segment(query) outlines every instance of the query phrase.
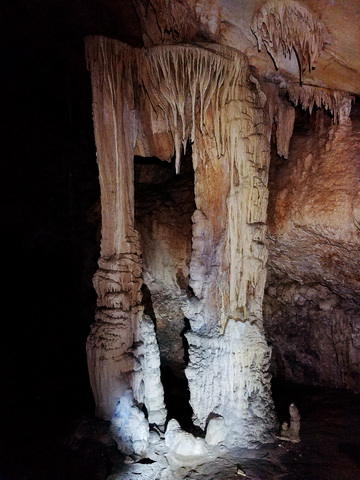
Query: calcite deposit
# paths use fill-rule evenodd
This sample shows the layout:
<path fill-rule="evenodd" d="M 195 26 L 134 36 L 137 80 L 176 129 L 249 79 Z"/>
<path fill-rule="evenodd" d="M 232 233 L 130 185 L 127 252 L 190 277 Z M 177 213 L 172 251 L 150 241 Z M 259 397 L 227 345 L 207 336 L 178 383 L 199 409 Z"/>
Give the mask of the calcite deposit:
<path fill-rule="evenodd" d="M 355 94 L 359 92 L 350 66 L 336 58 L 335 31 L 327 22 L 330 4 L 319 9 L 313 1 L 224 2 L 137 0 L 134 4 L 142 31 L 143 49 L 101 36 L 86 38 L 86 55 L 92 82 L 95 136 L 101 189 L 102 236 L 99 268 L 93 281 L 98 296 L 96 318 L 87 343 L 90 378 L 99 417 L 123 419 L 120 406 L 128 398 L 130 417 L 163 427 L 169 419 L 166 445 L 176 455 L 190 455 L 191 448 L 200 447 L 199 457 L 206 455 L 210 445 L 186 433 L 165 412 L 165 366 L 176 376 L 187 379 L 193 425 L 209 432 L 210 444 L 247 448 L 271 440 L 276 423 L 271 396 L 269 367 L 277 376 L 290 380 L 355 388 L 359 376 L 358 333 L 358 219 L 358 132 L 353 131 L 350 116 Z M 118 424 L 118 445 L 126 444 L 127 451 L 145 455 L 147 447 L 136 438 L 136 421 L 131 420 L 124 435 Z M 339 85 L 324 80 L 327 67 L 349 74 Z M 263 299 L 268 268 L 268 275 L 263 325 Z"/>
<path fill-rule="evenodd" d="M 149 149 L 152 143 L 136 136 L 145 104 L 157 111 L 157 133 L 161 124 L 165 134 L 171 135 L 175 157 L 175 172 L 181 175 L 181 152 L 185 150 L 188 140 L 192 143 L 195 209 L 192 216 L 192 255 L 182 266 L 177 254 L 170 269 L 171 277 L 181 272 L 188 287 L 188 296 L 182 303 L 183 313 L 189 320 L 189 388 L 195 423 L 204 428 L 208 416 L 213 413 L 222 414 L 229 429 L 227 440 L 228 445 L 249 445 L 265 438 L 273 423 L 272 405 L 267 370 L 269 351 L 263 335 L 261 310 L 266 271 L 265 230 L 269 149 L 266 139 L 262 108 L 264 101 L 258 82 L 250 77 L 246 58 L 236 50 L 218 46 L 198 46 L 178 45 L 153 47 L 146 50 L 132 50 L 118 42 L 100 37 L 87 39 L 87 55 L 93 81 L 94 117 L 101 179 L 103 220 L 100 268 L 95 277 L 95 285 L 98 295 L 98 314 L 88 344 L 90 374 L 99 415 L 110 417 L 118 399 L 129 387 L 133 389 L 134 401 L 144 402 L 150 419 L 153 410 L 162 412 L 162 389 L 153 400 L 149 395 L 160 376 L 159 363 L 153 363 L 151 372 L 147 367 L 147 348 L 156 349 L 157 343 L 137 333 L 145 321 L 140 290 L 144 279 L 154 274 L 157 287 L 161 286 L 160 276 L 164 270 L 154 271 L 151 255 L 147 255 L 148 272 L 143 273 L 140 244 L 134 226 L 134 181 L 130 167 L 136 146 L 140 150 Z M 224 393 L 208 398 L 208 404 L 201 401 L 208 389 Z M 151 124 L 146 116 L 142 131 L 152 136 Z M 203 381 L 192 381 L 194 369 L 200 368 Z M 214 373 L 214 366 L 229 370 L 229 377 Z M 217 360 L 209 363 L 207 349 L 209 344 Z M 162 258 L 168 249 L 170 257 L 174 246 L 169 244 L 162 250 Z M 248 410 L 249 399 L 255 391 L 257 399 Z M 142 229 L 142 243 L 145 250 L 147 233 Z M 148 347 L 139 351 L 138 342 Z M 118 218 L 114 213 L 124 208 Z M 242 397 L 245 403 L 236 405 Z M 165 242 L 161 234 L 157 240 Z M 186 237 L 182 247 L 186 250 Z"/>

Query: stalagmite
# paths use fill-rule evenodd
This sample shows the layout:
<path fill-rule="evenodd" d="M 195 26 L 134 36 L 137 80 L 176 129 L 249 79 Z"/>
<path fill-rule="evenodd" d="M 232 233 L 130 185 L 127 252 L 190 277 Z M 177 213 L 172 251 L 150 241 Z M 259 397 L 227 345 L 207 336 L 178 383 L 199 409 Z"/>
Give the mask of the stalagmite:
<path fill-rule="evenodd" d="M 182 430 L 178 422 L 174 418 L 168 423 L 165 435 L 165 444 L 169 449 L 169 454 L 173 457 L 175 461 L 184 462 L 184 459 L 191 457 L 208 456 L 208 449 L 205 440 L 202 438 L 197 438 L 191 434 Z"/>
<path fill-rule="evenodd" d="M 325 88 L 316 87 L 292 82 L 279 75 L 272 75 L 261 82 L 261 88 L 267 97 L 265 109 L 266 117 L 266 133 L 269 143 L 273 132 L 274 123 L 276 127 L 276 145 L 278 155 L 288 159 L 290 142 L 293 132 L 295 117 L 295 107 L 299 106 L 304 110 L 308 110 L 310 115 L 315 107 L 321 109 L 328 110 L 333 117 L 334 123 L 341 123 L 345 122 L 349 119 L 353 97 L 347 93 Z"/>
<path fill-rule="evenodd" d="M 160 366 L 160 357 L 153 322 L 149 316 L 144 315 L 138 328 L 138 334 L 135 338 L 135 345 L 133 351 L 134 356 L 136 360 L 136 365 L 132 383 L 134 395 L 138 402 L 145 405 L 147 412 L 147 416 L 149 423 L 164 426 L 166 419 L 166 411 L 163 398 L 164 394 L 159 374 Z"/>
<path fill-rule="evenodd" d="M 280 433 L 278 437 L 279 439 L 292 442 L 293 443 L 300 443 L 300 434 L 299 436 L 300 428 L 300 423 L 301 417 L 298 409 L 294 403 L 289 404 L 290 422 L 283 422 Z"/>
<path fill-rule="evenodd" d="M 149 444 L 149 425 L 143 412 L 136 406 L 131 390 L 126 390 L 121 396 L 111 420 L 111 433 L 120 450 L 125 454 L 132 455 L 134 454 L 138 457 L 142 457 L 146 455 Z"/>

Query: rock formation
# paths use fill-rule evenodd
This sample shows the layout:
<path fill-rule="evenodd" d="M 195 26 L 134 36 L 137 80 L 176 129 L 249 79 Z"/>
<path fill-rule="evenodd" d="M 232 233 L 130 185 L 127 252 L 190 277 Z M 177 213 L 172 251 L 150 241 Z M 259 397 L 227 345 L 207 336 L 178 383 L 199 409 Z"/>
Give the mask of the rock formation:
<path fill-rule="evenodd" d="M 100 268 L 94 280 L 98 296 L 98 314 L 88 344 L 90 373 L 99 415 L 110 418 L 118 400 L 126 389 L 132 386 L 135 401 L 144 402 L 150 417 L 151 409 L 148 396 L 141 391 L 151 391 L 147 384 L 155 373 L 154 369 L 149 376 L 136 354 L 138 338 L 137 332 L 145 321 L 141 304 L 142 267 L 140 245 L 134 227 L 133 178 L 129 170 L 135 150 L 147 151 L 151 148 L 152 124 L 146 113 L 154 109 L 157 116 L 155 136 L 163 126 L 163 135 L 170 135 L 173 142 L 176 172 L 180 173 L 181 149 L 185 150 L 188 139 L 192 142 L 196 208 L 193 214 L 192 251 L 189 268 L 191 293 L 183 306 L 185 316 L 189 319 L 191 331 L 186 335 L 190 344 L 188 378 L 195 423 L 204 428 L 208 416 L 213 413 L 222 414 L 230 430 L 228 444 L 246 445 L 264 438 L 273 421 L 267 367 L 270 353 L 263 336 L 261 309 L 266 270 L 265 227 L 269 149 L 265 138 L 261 98 L 258 85 L 249 75 L 246 58 L 237 51 L 218 46 L 202 46 L 172 45 L 132 51 L 117 41 L 94 37 L 87 40 L 87 55 L 93 79 L 94 117 L 101 180 L 103 220 Z M 205 404 L 201 399 L 208 389 L 219 391 Z M 191 381 L 198 368 L 202 371 L 202 382 Z M 148 342 L 144 336 L 140 341 L 153 349 L 157 348 L 156 342 Z M 214 353 L 215 363 L 208 360 L 208 347 Z M 220 375 L 222 368 L 229 371 L 229 378 Z M 162 409 L 160 388 L 157 408 Z M 138 128 L 144 116 L 146 124 Z M 213 369 L 217 361 L 218 375 Z M 157 147 L 149 153 L 159 153 Z"/>
<path fill-rule="evenodd" d="M 267 337 L 273 344 L 273 368 L 279 377 L 295 382 L 355 389 L 359 389 L 360 355 L 358 338 L 359 324 L 359 262 L 358 193 L 359 111 L 355 105 L 352 123 L 349 119 L 340 125 L 335 125 L 319 110 L 310 117 L 301 113 L 302 127 L 295 130 L 288 162 L 275 162 L 270 178 L 269 227 L 268 239 L 269 255 L 269 273 L 264 305 L 265 325 Z"/>
<path fill-rule="evenodd" d="M 93 280 L 98 297 L 96 319 L 87 343 L 89 372 L 99 417 L 112 418 L 117 405 L 127 399 L 129 410 L 150 423 L 165 424 L 166 417 L 160 363 L 184 371 L 188 381 L 194 424 L 205 430 L 213 418 L 222 418 L 218 441 L 228 447 L 249 447 L 268 440 L 275 421 L 271 397 L 269 368 L 271 352 L 267 339 L 274 345 L 273 369 L 291 380 L 322 382 L 331 378 L 336 386 L 354 387 L 359 370 L 357 309 L 351 293 L 358 292 L 356 248 L 358 244 L 358 205 L 350 194 L 356 176 L 346 187 L 347 169 L 336 161 L 340 143 L 353 136 L 349 162 L 356 172 L 355 153 L 358 149 L 357 134 L 352 133 L 349 117 L 356 87 L 339 90 L 313 75 L 333 41 L 323 14 L 322 20 L 312 2 L 279 1 L 257 2 L 242 12 L 252 20 L 238 28 L 243 37 L 235 41 L 228 2 L 179 1 L 175 2 L 136 0 L 135 5 L 142 28 L 144 48 L 137 48 L 98 35 L 86 38 L 86 55 L 92 81 L 94 122 L 101 191 L 102 235 L 99 268 Z M 185 435 L 173 421 L 167 438 L 174 450 L 187 451 L 193 441 L 183 446 Z M 317 374 L 310 371 L 315 357 L 326 362 L 331 344 L 338 363 Z M 341 253 L 349 266 L 346 281 L 334 281 L 335 257 Z M 298 134 L 299 123 L 308 115 L 317 131 L 310 141 Z M 287 341 L 289 326 L 295 324 L 300 314 L 304 318 L 295 334 L 302 337 L 301 349 Z M 137 454 L 131 430 L 122 435 L 119 427 L 119 445 L 124 443 Z M 264 331 L 262 313 L 268 251 L 270 255 Z M 315 340 L 323 325 L 330 329 L 327 338 Z M 269 216 L 267 221 L 269 160 L 271 164 Z M 291 359 L 300 360 L 304 368 L 296 373 Z M 263 45 L 276 65 L 260 52 Z M 339 175 L 334 185 L 330 179 L 333 169 Z M 310 306 L 321 297 L 316 314 Z M 340 225 L 345 217 L 349 228 L 344 230 Z M 344 200 L 339 210 L 337 194 Z M 168 172 L 174 162 L 174 174 Z M 145 185 L 158 185 L 152 190 Z"/>
<path fill-rule="evenodd" d="M 284 421 L 282 424 L 280 433 L 278 436 L 279 439 L 292 442 L 292 443 L 296 443 L 300 442 L 300 423 L 301 417 L 297 407 L 293 402 L 289 406 L 290 422 Z"/>

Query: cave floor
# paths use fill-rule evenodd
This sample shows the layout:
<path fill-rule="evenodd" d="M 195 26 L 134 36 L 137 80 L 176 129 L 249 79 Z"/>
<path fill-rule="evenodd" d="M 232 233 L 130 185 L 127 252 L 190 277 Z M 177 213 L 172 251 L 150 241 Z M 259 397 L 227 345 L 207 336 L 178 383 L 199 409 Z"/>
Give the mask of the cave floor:
<path fill-rule="evenodd" d="M 50 416 L 31 418 L 31 404 L 24 416 L 19 412 L 18 417 L 12 420 L 10 430 L 1 430 L 0 475 L 1 480 L 156 480 L 196 479 L 203 480 L 225 480 L 245 478 L 252 480 L 360 480 L 360 409 L 359 396 L 346 391 L 320 388 L 308 388 L 282 385 L 274 387 L 274 397 L 279 421 L 286 420 L 288 403 L 295 402 L 301 414 L 301 443 L 295 444 L 278 440 L 271 444 L 252 450 L 243 449 L 230 452 L 218 459 L 195 466 L 179 468 L 175 471 L 164 470 L 158 462 L 125 464 L 124 457 L 117 452 L 116 448 L 106 443 L 106 425 L 87 416 L 70 423 L 62 424 L 59 410 L 57 420 L 53 422 Z M 238 464 L 247 476 L 237 474 Z"/>
<path fill-rule="evenodd" d="M 297 444 L 279 440 L 254 450 L 241 449 L 233 451 L 216 460 L 191 467 L 184 467 L 159 477 L 155 468 L 151 474 L 151 465 L 137 464 L 122 467 L 118 473 L 111 476 L 110 480 L 133 480 L 137 478 L 164 479 L 230 480 L 244 478 L 251 480 L 360 480 L 360 409 L 359 396 L 346 391 L 320 388 L 308 388 L 283 385 L 274 389 L 274 395 L 279 420 L 286 420 L 286 408 L 293 400 L 298 407 L 302 416 L 301 423 L 301 442 Z M 239 466 L 245 472 L 246 477 L 236 473 Z"/>

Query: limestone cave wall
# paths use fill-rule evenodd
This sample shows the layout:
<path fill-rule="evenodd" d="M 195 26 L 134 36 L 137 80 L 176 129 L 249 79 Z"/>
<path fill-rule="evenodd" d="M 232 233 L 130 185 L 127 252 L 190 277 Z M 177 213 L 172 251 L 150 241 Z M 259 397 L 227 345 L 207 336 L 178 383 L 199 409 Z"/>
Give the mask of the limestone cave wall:
<path fill-rule="evenodd" d="M 311 114 L 298 109 L 288 160 L 281 159 L 273 152 L 269 186 L 270 193 L 268 217 L 268 245 L 269 251 L 267 284 L 264 302 L 264 319 L 267 338 L 273 345 L 273 372 L 278 377 L 292 382 L 346 388 L 359 390 L 360 358 L 360 297 L 359 274 L 360 261 L 359 200 L 359 179 L 360 115 L 359 104 L 355 102 L 350 119 L 337 126 L 330 116 L 318 109 Z"/>

